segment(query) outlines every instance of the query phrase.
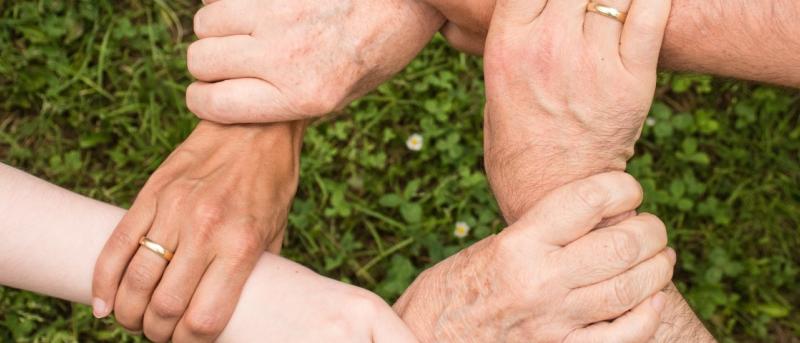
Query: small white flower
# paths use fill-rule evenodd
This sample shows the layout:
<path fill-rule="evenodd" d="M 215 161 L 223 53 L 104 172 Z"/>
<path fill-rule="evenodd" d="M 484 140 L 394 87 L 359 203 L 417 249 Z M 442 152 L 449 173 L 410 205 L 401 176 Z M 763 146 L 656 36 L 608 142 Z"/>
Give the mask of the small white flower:
<path fill-rule="evenodd" d="M 409 150 L 414 151 L 420 151 L 423 147 L 424 139 L 422 135 L 418 134 L 414 133 L 416 134 L 413 134 L 407 139 L 406 144 Z"/>
<path fill-rule="evenodd" d="M 646 120 L 646 124 L 648 127 L 652 127 L 656 125 L 656 119 L 654 118 L 647 118 Z"/>
<path fill-rule="evenodd" d="M 458 222 L 455 224 L 455 228 L 453 233 L 455 237 L 460 238 L 465 238 L 469 233 L 471 228 L 470 227 L 467 223 L 463 222 Z"/>

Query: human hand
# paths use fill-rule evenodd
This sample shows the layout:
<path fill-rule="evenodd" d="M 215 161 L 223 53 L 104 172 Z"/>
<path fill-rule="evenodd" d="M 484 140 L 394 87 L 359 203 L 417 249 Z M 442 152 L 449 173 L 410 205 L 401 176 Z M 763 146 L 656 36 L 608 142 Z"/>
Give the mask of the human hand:
<path fill-rule="evenodd" d="M 389 305 L 376 295 L 363 289 L 323 277 L 296 263 L 272 254 L 264 254 L 246 284 L 235 313 L 225 331 L 219 338 L 219 342 L 253 342 L 267 340 L 271 342 L 370 342 L 392 343 L 416 342 L 414 336 Z"/>
<path fill-rule="evenodd" d="M 605 219 L 631 213 L 642 201 L 642 191 L 637 182 L 627 174 L 615 172 L 593 176 L 556 189 L 542 200 L 519 221 L 496 236 L 488 238 L 434 266 L 418 277 L 395 305 L 395 309 L 420 339 L 426 342 L 468 341 L 485 342 L 643 342 L 652 337 L 660 323 L 659 315 L 664 305 L 664 293 L 658 292 L 670 282 L 676 252 L 666 247 L 667 237 L 664 225 L 657 217 L 647 214 L 631 215 L 614 225 L 595 229 Z"/>
<path fill-rule="evenodd" d="M 618 0 L 605 2 L 624 11 L 631 9 L 624 26 L 616 20 L 586 11 L 586 0 L 499 0 L 496 8 L 488 38 L 485 59 L 487 98 L 485 121 L 485 144 L 487 173 L 501 208 L 508 221 L 512 223 L 546 192 L 567 182 L 605 171 L 625 169 L 626 162 L 631 156 L 653 98 L 657 75 L 656 71 L 660 47 L 670 8 L 670 1 Z"/>
<path fill-rule="evenodd" d="M 144 330 L 145 335 L 153 341 L 212 341 L 226 325 L 239 297 L 242 286 L 264 250 L 279 252 L 286 220 L 298 181 L 299 152 L 305 123 L 290 123 L 270 125 L 227 126 L 202 121 L 192 134 L 166 160 L 144 186 L 130 210 L 116 228 L 98 258 L 93 279 L 94 314 L 104 318 L 113 308 L 117 321 L 124 327 L 133 331 Z M 174 259 L 168 264 L 164 258 L 139 246 L 138 241 L 143 235 L 174 253 Z"/>
<path fill-rule="evenodd" d="M 187 104 L 190 110 L 201 118 L 222 123 L 274 122 L 319 117 L 339 109 L 373 89 L 406 66 L 431 38 L 444 21 L 436 10 L 419 0 L 355 1 L 302 0 L 292 1 L 225 0 L 208 2 L 195 16 L 194 30 L 200 39 L 188 48 L 188 69 L 198 80 L 187 89 Z"/>

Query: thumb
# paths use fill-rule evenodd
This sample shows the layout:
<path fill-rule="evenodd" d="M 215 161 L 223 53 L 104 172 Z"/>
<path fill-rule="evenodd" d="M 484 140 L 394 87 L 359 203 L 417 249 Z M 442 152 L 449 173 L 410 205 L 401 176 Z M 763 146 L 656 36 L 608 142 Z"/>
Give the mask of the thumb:
<path fill-rule="evenodd" d="M 552 191 L 544 197 L 520 219 L 505 231 L 523 233 L 536 241 L 554 245 L 563 246 L 568 244 L 587 234 L 591 230 L 599 225 L 604 218 L 610 218 L 633 211 L 641 204 L 643 196 L 642 188 L 631 175 L 620 172 L 612 172 L 596 175 L 565 185 Z"/>

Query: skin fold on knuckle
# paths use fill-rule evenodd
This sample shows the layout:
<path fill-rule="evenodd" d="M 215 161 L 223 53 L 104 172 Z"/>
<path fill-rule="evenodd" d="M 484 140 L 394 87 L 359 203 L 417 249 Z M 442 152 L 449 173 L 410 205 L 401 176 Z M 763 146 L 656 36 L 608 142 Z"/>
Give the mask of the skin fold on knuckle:
<path fill-rule="evenodd" d="M 610 243 L 612 246 L 613 255 L 621 267 L 630 266 L 638 259 L 641 251 L 641 247 L 634 233 L 623 230 L 609 230 L 610 239 Z"/>
<path fill-rule="evenodd" d="M 639 289 L 638 280 L 631 279 L 623 277 L 616 277 L 612 283 L 613 293 L 613 298 L 609 305 L 609 309 L 616 313 L 623 313 L 631 308 L 635 305 L 636 297 L 636 293 Z"/>
<path fill-rule="evenodd" d="M 171 319 L 178 318 L 183 314 L 188 302 L 181 297 L 176 295 L 162 292 L 154 295 L 150 305 L 153 312 L 159 319 Z"/>
<path fill-rule="evenodd" d="M 201 201 L 196 204 L 191 214 L 193 224 L 192 229 L 195 241 L 205 242 L 209 242 L 213 240 L 215 234 L 220 228 L 224 222 L 225 218 L 225 210 L 224 205 L 216 201 Z"/>
<path fill-rule="evenodd" d="M 587 208 L 591 210 L 598 210 L 604 206 L 610 200 L 611 196 L 610 192 L 598 181 L 593 179 L 588 179 L 577 184 L 575 189 L 574 194 L 578 201 Z"/>

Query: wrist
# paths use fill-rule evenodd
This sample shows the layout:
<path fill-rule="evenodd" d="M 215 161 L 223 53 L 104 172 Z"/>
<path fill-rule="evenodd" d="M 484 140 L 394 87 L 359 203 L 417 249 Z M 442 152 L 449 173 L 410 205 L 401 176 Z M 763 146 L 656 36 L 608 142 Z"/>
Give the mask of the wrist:
<path fill-rule="evenodd" d="M 664 310 L 661 315 L 661 323 L 653 340 L 660 343 L 687 342 L 714 343 L 716 341 L 684 299 L 674 284 L 670 284 L 664 291 L 667 296 L 667 301 Z"/>
<path fill-rule="evenodd" d="M 584 129 L 579 125 L 571 125 L 562 120 L 540 116 L 533 120 L 526 118 L 527 123 L 521 123 L 517 120 L 506 120 L 487 111 L 485 129 L 485 164 L 489 180 L 503 214 L 509 224 L 514 222 L 536 204 L 540 198 L 561 185 L 596 174 L 612 171 L 624 171 L 627 161 L 633 154 L 633 140 L 626 138 L 618 138 Z"/>

